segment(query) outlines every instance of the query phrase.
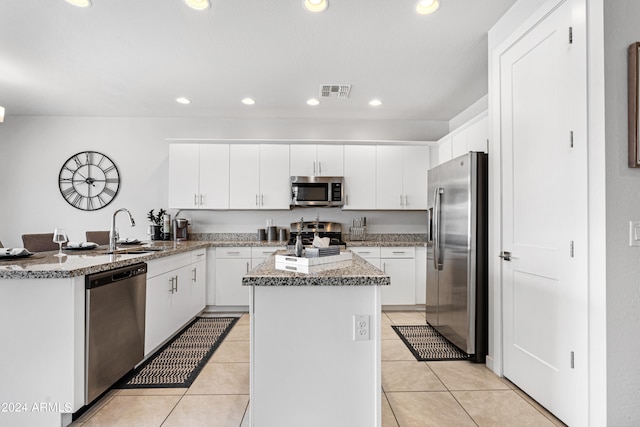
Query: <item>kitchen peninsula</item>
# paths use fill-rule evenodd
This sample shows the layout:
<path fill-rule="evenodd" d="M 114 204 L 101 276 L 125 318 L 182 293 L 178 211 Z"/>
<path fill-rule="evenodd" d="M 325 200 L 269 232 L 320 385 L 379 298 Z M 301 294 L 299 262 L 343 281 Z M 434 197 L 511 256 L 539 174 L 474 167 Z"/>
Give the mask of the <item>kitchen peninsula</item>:
<path fill-rule="evenodd" d="M 390 284 L 390 277 L 354 253 L 351 260 L 316 267 L 308 274 L 298 273 L 276 269 L 276 253 L 243 277 L 243 286 L 251 286 L 251 375 L 250 398 L 252 427 L 274 426 L 289 427 L 304 425 L 311 427 L 330 426 L 369 427 L 381 425 L 381 287 Z"/>
<path fill-rule="evenodd" d="M 85 309 L 85 279 L 87 275 L 145 262 L 148 266 L 148 276 L 163 277 L 161 273 L 171 268 L 171 275 L 186 269 L 187 280 L 181 282 L 181 286 L 187 286 L 193 269 L 203 267 L 208 242 L 159 242 L 150 247 L 130 247 L 113 254 L 106 254 L 106 246 L 92 250 L 68 251 L 66 256 L 55 257 L 56 252 L 41 252 L 25 258 L 0 260 L 0 321 L 3 326 L 0 335 L 2 362 L 0 366 L 0 404 L 0 425 L 34 427 L 64 426 L 70 423 L 72 414 L 88 403 L 85 396 Z M 161 281 L 153 282 L 151 278 L 147 283 L 147 333 L 145 345 L 145 355 L 152 351 L 149 339 L 164 340 L 157 319 L 170 317 L 163 306 L 154 307 L 150 296 L 154 293 L 168 297 L 167 286 Z M 185 322 L 204 308 L 204 286 L 194 282 L 190 287 L 199 286 L 201 298 L 181 312 L 175 323 Z M 170 296 L 183 298 L 178 291 Z"/>

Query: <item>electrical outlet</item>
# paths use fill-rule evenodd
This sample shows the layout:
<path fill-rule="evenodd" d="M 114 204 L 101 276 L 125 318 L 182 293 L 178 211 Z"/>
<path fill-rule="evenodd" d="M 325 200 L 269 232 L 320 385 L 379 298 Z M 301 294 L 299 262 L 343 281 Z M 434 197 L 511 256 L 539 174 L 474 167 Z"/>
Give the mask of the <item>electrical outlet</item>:
<path fill-rule="evenodd" d="M 369 315 L 353 315 L 353 338 L 355 341 L 362 340 L 369 340 L 370 332 L 370 324 Z"/>

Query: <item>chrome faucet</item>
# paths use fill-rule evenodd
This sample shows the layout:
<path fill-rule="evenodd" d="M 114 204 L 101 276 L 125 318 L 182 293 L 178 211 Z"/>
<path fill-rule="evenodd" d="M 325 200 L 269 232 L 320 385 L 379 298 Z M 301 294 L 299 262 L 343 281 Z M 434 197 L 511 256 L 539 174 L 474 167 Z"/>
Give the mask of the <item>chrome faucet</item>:
<path fill-rule="evenodd" d="M 116 216 L 118 213 L 123 211 L 127 213 L 129 216 L 130 223 L 132 227 L 135 226 L 135 222 L 131 214 L 128 210 L 124 208 L 120 208 L 113 213 L 112 218 L 111 226 L 109 236 L 109 246 L 108 253 L 113 253 L 116 249 L 116 245 L 118 238 L 118 233 L 116 229 Z"/>

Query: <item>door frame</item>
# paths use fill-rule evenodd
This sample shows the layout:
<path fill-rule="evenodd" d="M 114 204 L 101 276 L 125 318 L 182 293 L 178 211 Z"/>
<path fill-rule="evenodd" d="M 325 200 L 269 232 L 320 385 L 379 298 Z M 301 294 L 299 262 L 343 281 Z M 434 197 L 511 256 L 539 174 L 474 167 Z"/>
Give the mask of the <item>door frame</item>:
<path fill-rule="evenodd" d="M 502 234 L 501 156 L 500 119 L 500 56 L 564 1 L 570 1 L 578 18 L 573 22 L 574 34 L 583 34 L 587 39 L 587 114 L 588 198 L 588 308 L 588 373 L 589 425 L 606 425 L 607 415 L 607 387 L 606 362 L 606 226 L 604 96 L 604 0 L 540 0 L 531 5 L 531 0 L 519 0 L 500 21 L 489 33 L 489 103 L 489 229 L 489 353 L 486 365 L 499 376 L 503 376 L 503 329 L 501 260 L 497 256 L 501 250 Z"/>

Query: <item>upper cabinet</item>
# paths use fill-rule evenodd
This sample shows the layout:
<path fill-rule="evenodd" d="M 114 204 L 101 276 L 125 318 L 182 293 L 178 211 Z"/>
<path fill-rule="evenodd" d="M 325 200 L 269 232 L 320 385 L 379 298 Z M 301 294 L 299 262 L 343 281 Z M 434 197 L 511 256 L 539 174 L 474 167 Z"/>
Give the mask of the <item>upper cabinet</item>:
<path fill-rule="evenodd" d="M 289 209 L 291 196 L 290 191 L 289 168 L 289 145 L 272 144 L 231 144 L 230 149 L 229 161 L 230 167 L 229 183 L 230 195 L 229 209 Z"/>
<path fill-rule="evenodd" d="M 437 164 L 441 164 L 447 161 L 472 151 L 483 152 L 488 153 L 488 117 L 486 112 L 476 117 L 449 134 L 442 138 L 438 142 L 438 158 Z"/>
<path fill-rule="evenodd" d="M 430 146 L 377 146 L 376 173 L 376 208 L 394 210 L 400 209 L 407 210 L 427 210 L 427 172 L 430 167 L 429 156 Z"/>
<path fill-rule="evenodd" d="M 344 176 L 344 168 L 343 164 L 344 158 L 344 145 L 327 145 L 305 144 L 292 144 L 290 147 L 290 164 L 289 171 L 291 176 Z"/>
<path fill-rule="evenodd" d="M 182 209 L 229 209 L 229 144 L 170 143 L 169 148 L 169 181 L 168 202 L 169 208 Z"/>
<path fill-rule="evenodd" d="M 376 209 L 376 146 L 368 145 L 346 145 L 344 148 L 344 179 L 345 203 L 342 209 L 349 210 L 371 210 Z"/>

